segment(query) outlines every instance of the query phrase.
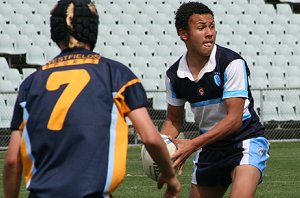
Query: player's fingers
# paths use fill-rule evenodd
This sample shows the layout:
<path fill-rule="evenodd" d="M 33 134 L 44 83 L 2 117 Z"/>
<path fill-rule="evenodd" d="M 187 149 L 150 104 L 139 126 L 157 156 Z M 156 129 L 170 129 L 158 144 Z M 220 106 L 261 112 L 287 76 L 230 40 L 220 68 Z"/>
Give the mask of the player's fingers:
<path fill-rule="evenodd" d="M 163 187 L 164 183 L 165 182 L 159 181 L 157 183 L 157 188 L 160 189 Z"/>
<path fill-rule="evenodd" d="M 161 173 L 160 173 L 157 179 L 157 188 L 160 189 L 163 187 L 164 183 L 164 181 L 162 177 Z"/>
<path fill-rule="evenodd" d="M 183 165 L 182 163 L 179 167 L 178 171 L 178 175 L 181 176 L 183 172 L 184 163 Z"/>
<path fill-rule="evenodd" d="M 170 136 L 168 136 L 169 140 L 171 140 L 171 142 L 173 142 L 178 150 L 179 147 L 178 146 L 180 145 L 181 141 L 180 139 L 177 139 Z"/>
<path fill-rule="evenodd" d="M 176 153 L 177 152 L 173 153 L 170 157 L 172 161 L 175 161 L 178 157 L 180 155 L 176 154 Z"/>
<path fill-rule="evenodd" d="M 176 170 L 180 165 L 181 161 L 178 159 L 177 159 L 173 162 L 172 167 Z"/>
<path fill-rule="evenodd" d="M 177 143 L 178 143 L 177 139 L 174 138 L 170 136 L 168 136 L 168 139 L 175 144 L 176 148 L 177 147 Z"/>

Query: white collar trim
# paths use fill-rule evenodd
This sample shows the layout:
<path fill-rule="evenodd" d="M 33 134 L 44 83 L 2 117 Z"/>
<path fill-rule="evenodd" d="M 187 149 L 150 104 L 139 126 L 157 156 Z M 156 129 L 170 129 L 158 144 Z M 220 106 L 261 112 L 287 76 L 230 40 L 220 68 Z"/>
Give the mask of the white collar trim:
<path fill-rule="evenodd" d="M 215 59 L 216 51 L 217 48 L 215 44 L 214 46 L 208 62 L 205 64 L 204 68 L 200 71 L 196 80 L 193 77 L 188 67 L 187 61 L 186 57 L 187 53 L 186 51 L 185 53 L 180 60 L 177 72 L 177 76 L 180 78 L 189 78 L 189 80 L 197 82 L 202 78 L 205 73 L 213 71 L 215 69 L 216 63 Z"/>

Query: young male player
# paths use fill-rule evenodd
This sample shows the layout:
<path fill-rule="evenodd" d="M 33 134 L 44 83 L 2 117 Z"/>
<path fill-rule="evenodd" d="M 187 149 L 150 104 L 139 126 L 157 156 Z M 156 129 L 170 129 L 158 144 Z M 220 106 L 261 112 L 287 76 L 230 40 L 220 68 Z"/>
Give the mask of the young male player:
<path fill-rule="evenodd" d="M 166 119 L 162 127 L 161 132 L 172 137 L 174 142 L 178 147 L 177 152 L 172 156 L 175 161 L 173 165 L 181 173 L 184 162 L 193 152 L 197 152 L 194 163 L 190 193 L 190 198 L 210 197 L 215 198 L 222 197 L 232 182 L 230 198 L 243 198 L 254 197 L 256 189 L 262 178 L 262 174 L 266 166 L 266 161 L 268 157 L 269 144 L 264 135 L 264 128 L 259 121 L 258 117 L 253 108 L 253 101 L 247 80 L 249 72 L 246 62 L 240 55 L 231 50 L 215 44 L 216 32 L 213 12 L 204 4 L 197 2 L 183 3 L 176 12 L 175 23 L 178 34 L 186 46 L 187 52 L 167 70 L 166 81 L 168 106 Z M 199 136 L 190 140 L 179 140 L 175 139 L 179 134 L 183 121 L 185 101 L 190 103 L 196 122 L 199 127 Z"/>
<path fill-rule="evenodd" d="M 117 188 L 125 176 L 128 139 L 128 128 L 125 120 L 125 116 L 129 117 L 150 154 L 159 166 L 162 173 L 157 183 L 160 189 L 165 182 L 167 186 L 164 197 L 178 197 L 180 185 L 175 175 L 166 146 L 152 122 L 146 109 L 147 103 L 146 94 L 139 80 L 125 65 L 92 52 L 96 42 L 98 30 L 98 16 L 95 5 L 89 0 L 60 0 L 51 12 L 51 37 L 62 50 L 60 54 L 29 77 L 21 84 L 14 111 L 11 127 L 11 139 L 4 162 L 4 193 L 6 198 L 18 198 L 22 169 L 23 169 L 26 188 L 30 191 L 29 198 L 41 197 L 46 198 L 87 198 L 110 197 L 112 192 Z"/>

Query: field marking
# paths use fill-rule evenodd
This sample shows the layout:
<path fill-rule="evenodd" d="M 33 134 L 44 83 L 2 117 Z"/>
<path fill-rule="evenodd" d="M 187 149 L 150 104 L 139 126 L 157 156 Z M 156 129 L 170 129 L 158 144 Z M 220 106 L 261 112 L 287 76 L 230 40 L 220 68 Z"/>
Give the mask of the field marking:
<path fill-rule="evenodd" d="M 272 140 L 272 139 L 268 141 L 273 142 L 300 142 L 300 139 L 289 139 L 275 140 L 276 139 Z"/>

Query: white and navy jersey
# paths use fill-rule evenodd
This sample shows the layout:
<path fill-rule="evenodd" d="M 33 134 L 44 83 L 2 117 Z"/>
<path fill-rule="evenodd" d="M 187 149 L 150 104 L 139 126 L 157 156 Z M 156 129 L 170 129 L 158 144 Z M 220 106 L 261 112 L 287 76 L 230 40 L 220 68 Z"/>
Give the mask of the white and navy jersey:
<path fill-rule="evenodd" d="M 224 99 L 236 97 L 245 98 L 245 102 L 243 114 L 243 123 L 239 130 L 222 140 L 215 143 L 210 146 L 218 147 L 237 142 L 253 137 L 263 136 L 264 128 L 260 122 L 258 116 L 253 108 L 253 99 L 249 88 L 248 77 L 250 74 L 246 61 L 238 54 L 231 50 L 217 45 L 215 45 L 209 60 L 199 74 L 196 80 L 193 77 L 188 67 L 185 54 L 168 69 L 166 74 L 167 103 L 171 105 L 176 106 L 184 106 L 185 102 L 189 102 L 193 113 L 194 113 L 195 121 L 199 126 L 199 130 L 200 134 L 206 133 L 210 129 L 226 116 L 227 112 L 226 107 L 224 103 Z"/>

